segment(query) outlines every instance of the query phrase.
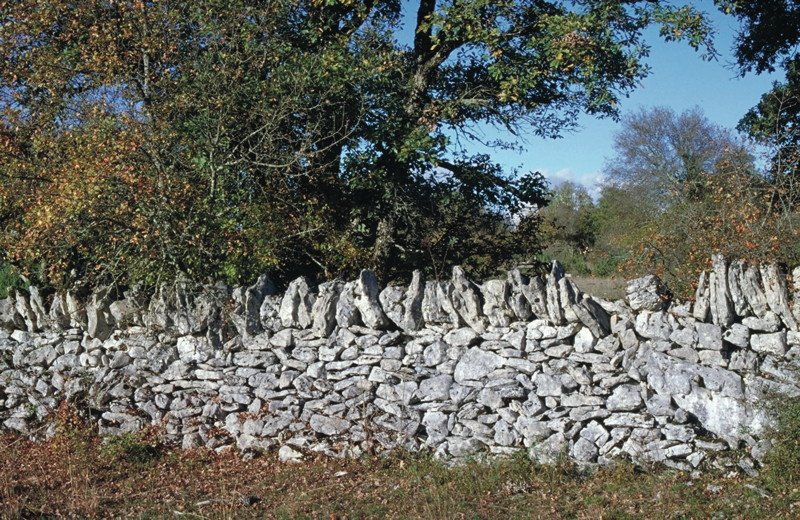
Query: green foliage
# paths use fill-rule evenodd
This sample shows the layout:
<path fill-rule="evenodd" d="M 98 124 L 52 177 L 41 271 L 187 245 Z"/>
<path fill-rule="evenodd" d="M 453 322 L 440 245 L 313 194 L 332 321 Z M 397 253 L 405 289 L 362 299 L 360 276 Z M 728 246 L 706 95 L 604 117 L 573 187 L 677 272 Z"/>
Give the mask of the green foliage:
<path fill-rule="evenodd" d="M 765 476 L 775 488 L 796 488 L 800 482 L 800 401 L 797 397 L 789 398 L 783 396 L 774 398 L 772 409 L 776 423 L 772 435 L 773 446 L 767 454 Z"/>
<path fill-rule="evenodd" d="M 551 137 L 573 127 L 579 112 L 616 117 L 618 103 L 646 74 L 644 28 L 656 23 L 666 39 L 682 39 L 713 54 L 707 22 L 697 9 L 652 1 L 419 1 L 412 42 L 401 42 L 401 4 L 395 0 L 368 2 L 308 0 L 254 3 L 243 0 L 136 2 L 28 0 L 2 3 L 0 27 L 0 158 L 0 244 L 24 272 L 44 264 L 49 283 L 160 281 L 177 276 L 243 282 L 269 269 L 278 280 L 299 274 L 349 275 L 368 264 L 385 280 L 424 265 L 435 274 L 457 261 L 485 271 L 489 263 L 531 259 L 540 249 L 534 220 L 524 216 L 543 202 L 543 179 L 500 172 L 491 159 L 465 153 L 484 125 L 506 128 L 515 136 L 532 133 Z M 451 223 L 462 218 L 470 235 L 455 232 Z"/>
<path fill-rule="evenodd" d="M 140 432 L 126 433 L 105 438 L 100 450 L 100 455 L 112 462 L 126 462 L 134 464 L 140 464 L 149 462 L 155 458 L 160 454 L 162 447 L 161 443 L 156 439 L 148 429 Z"/>
<path fill-rule="evenodd" d="M 23 278 L 21 278 L 16 268 L 15 267 L 7 265 L 0 268 L 0 298 L 6 298 L 11 290 L 15 288 L 24 289 L 28 287 Z"/>

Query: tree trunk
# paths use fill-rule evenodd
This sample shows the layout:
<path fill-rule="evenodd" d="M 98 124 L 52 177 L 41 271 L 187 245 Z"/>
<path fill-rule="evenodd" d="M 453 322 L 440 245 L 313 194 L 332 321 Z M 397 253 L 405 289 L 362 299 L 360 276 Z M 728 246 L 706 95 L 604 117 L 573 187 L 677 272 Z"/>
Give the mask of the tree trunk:
<path fill-rule="evenodd" d="M 392 250 L 395 242 L 394 237 L 396 229 L 396 220 L 391 213 L 381 218 L 378 223 L 375 243 L 373 251 L 372 268 L 380 284 L 383 285 L 388 282 L 392 266 Z"/>

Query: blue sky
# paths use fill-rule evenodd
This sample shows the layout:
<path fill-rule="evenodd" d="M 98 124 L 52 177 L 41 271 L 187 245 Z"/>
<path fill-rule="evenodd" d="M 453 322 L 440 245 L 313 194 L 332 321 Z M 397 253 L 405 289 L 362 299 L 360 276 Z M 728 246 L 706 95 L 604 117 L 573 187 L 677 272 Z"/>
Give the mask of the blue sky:
<path fill-rule="evenodd" d="M 702 52 L 696 52 L 683 42 L 662 42 L 655 27 L 646 33 L 646 38 L 652 49 L 647 62 L 651 67 L 651 73 L 630 97 L 622 100 L 620 106 L 622 114 L 653 106 L 666 106 L 678 113 L 698 105 L 710 121 L 723 127 L 734 128 L 745 112 L 759 101 L 761 95 L 770 89 L 773 81 L 782 79 L 781 75 L 770 75 L 738 77 L 732 66 L 733 56 L 732 51 L 737 25 L 734 19 L 715 10 L 711 1 L 695 3 L 707 11 L 716 28 L 715 46 L 720 55 L 717 61 L 704 61 L 701 57 Z M 524 145 L 525 151 L 488 150 L 476 145 L 474 151 L 488 154 L 508 169 L 519 168 L 522 172 L 541 171 L 552 185 L 568 180 L 583 183 L 594 195 L 606 160 L 613 156 L 613 135 L 619 128 L 619 122 L 583 117 L 579 121 L 580 129 L 557 140 L 532 137 Z"/>

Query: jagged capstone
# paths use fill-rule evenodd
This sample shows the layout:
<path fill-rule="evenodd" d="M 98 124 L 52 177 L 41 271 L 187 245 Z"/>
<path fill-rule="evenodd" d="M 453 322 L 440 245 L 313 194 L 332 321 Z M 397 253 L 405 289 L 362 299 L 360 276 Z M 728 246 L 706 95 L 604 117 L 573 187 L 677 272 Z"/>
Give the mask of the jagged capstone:
<path fill-rule="evenodd" d="M 340 457 L 393 449 L 428 449 L 440 457 L 462 457 L 485 453 L 507 454 L 521 449 L 540 462 L 554 461 L 565 454 L 579 464 L 606 464 L 621 456 L 693 471 L 725 460 L 707 452 L 738 448 L 737 466 L 755 472 L 769 446 L 770 417 L 764 406 L 764 395 L 800 396 L 800 372 L 793 363 L 800 353 L 800 336 L 795 329 L 799 286 L 788 287 L 784 273 L 774 265 L 752 266 L 715 257 L 710 275 L 702 274 L 694 306 L 670 304 L 666 288 L 653 276 L 630 282 L 628 301 L 609 302 L 583 293 L 555 262 L 546 281 L 513 271 L 504 279 L 475 284 L 458 268 L 449 282 L 427 281 L 416 271 L 408 287 L 392 286 L 381 290 L 369 270 L 351 282 L 331 281 L 316 286 L 303 277 L 292 282 L 283 294 L 277 294 L 266 276 L 250 287 L 194 286 L 185 281 L 161 286 L 152 294 L 114 288 L 72 291 L 41 298 L 35 289 L 0 301 L 0 429 L 37 439 L 49 434 L 36 426 L 63 398 L 85 403 L 95 411 L 98 431 L 115 435 L 155 425 L 180 446 L 249 450 L 277 449 L 285 461 L 297 461 L 312 451 Z"/>

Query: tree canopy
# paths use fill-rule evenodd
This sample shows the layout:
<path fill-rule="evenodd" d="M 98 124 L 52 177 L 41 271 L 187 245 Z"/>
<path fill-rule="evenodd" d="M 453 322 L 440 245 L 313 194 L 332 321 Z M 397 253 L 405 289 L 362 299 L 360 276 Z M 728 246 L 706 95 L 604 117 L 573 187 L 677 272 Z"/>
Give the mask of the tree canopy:
<path fill-rule="evenodd" d="M 385 279 L 416 267 L 466 262 L 481 265 L 480 255 L 533 255 L 536 251 L 536 220 L 529 209 L 545 204 L 545 184 L 537 173 L 504 172 L 488 157 L 469 154 L 469 143 L 480 138 L 480 125 L 503 127 L 514 137 L 532 133 L 553 137 L 571 128 L 578 113 L 616 117 L 619 102 L 647 72 L 643 29 L 657 23 L 666 39 L 683 39 L 712 53 L 707 22 L 692 6 L 663 1 L 420 0 L 406 17 L 400 1 L 302 0 L 272 1 L 0 0 L 0 143 L 0 245 L 13 263 L 38 272 L 52 283 L 67 283 L 77 278 L 152 282 L 181 273 L 195 279 L 222 277 L 230 281 L 246 280 L 267 269 L 286 277 L 299 273 L 341 274 L 369 265 Z M 400 37 L 404 22 L 413 25 L 411 42 Z M 453 221 L 474 233 L 453 235 Z"/>

